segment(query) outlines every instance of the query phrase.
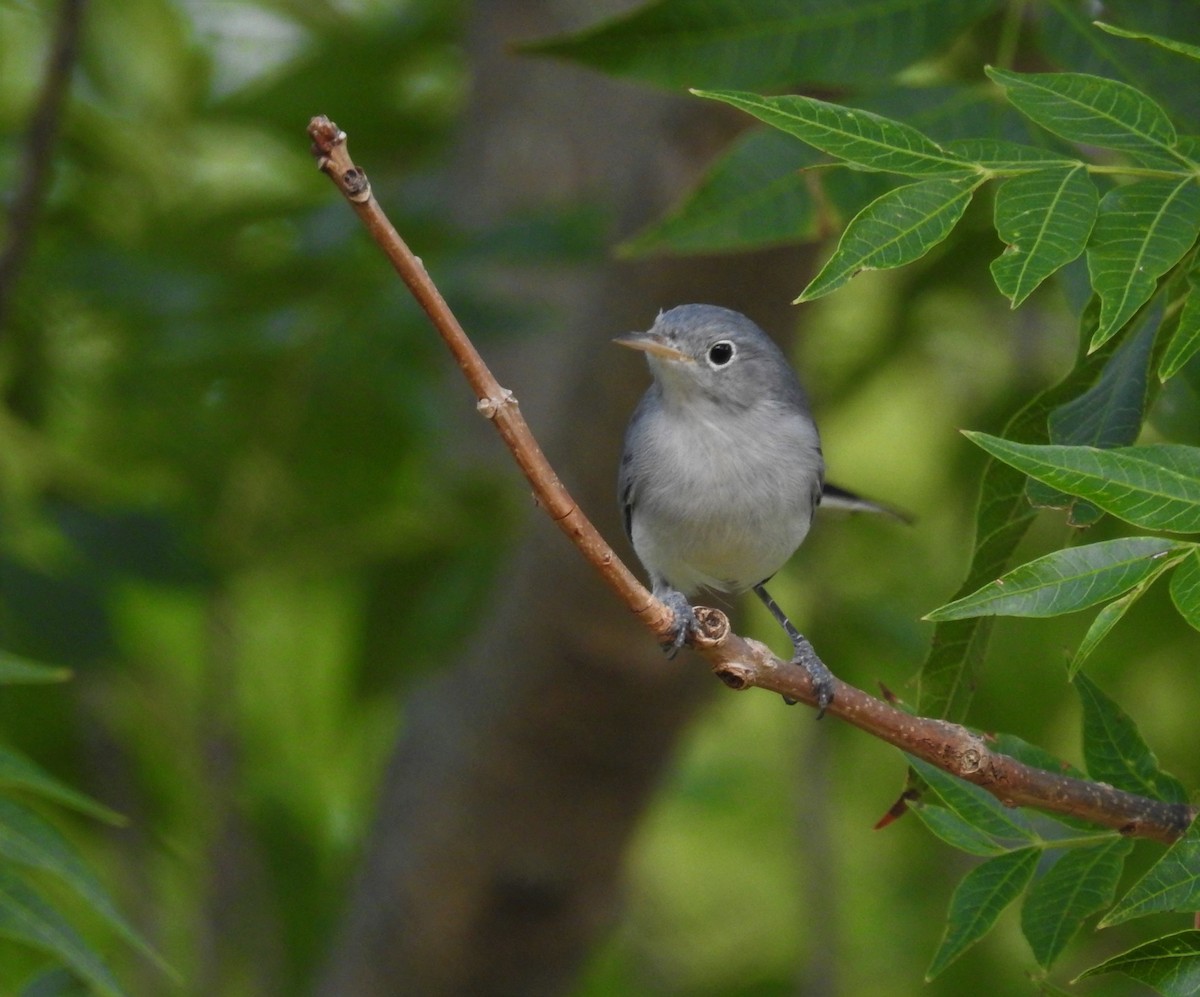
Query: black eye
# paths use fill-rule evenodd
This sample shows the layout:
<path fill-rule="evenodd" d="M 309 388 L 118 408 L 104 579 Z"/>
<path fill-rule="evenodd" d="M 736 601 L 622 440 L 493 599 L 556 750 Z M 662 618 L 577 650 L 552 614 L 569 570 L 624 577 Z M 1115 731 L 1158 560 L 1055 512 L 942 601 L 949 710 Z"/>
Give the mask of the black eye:
<path fill-rule="evenodd" d="M 708 351 L 708 359 L 711 366 L 720 367 L 728 364 L 733 357 L 735 352 L 734 344 L 726 339 L 713 344 Z"/>

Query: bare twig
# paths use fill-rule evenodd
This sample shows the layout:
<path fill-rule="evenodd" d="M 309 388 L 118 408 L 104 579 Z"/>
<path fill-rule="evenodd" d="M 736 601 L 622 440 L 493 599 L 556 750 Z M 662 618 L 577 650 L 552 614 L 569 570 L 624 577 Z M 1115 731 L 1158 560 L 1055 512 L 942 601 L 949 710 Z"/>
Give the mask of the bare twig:
<path fill-rule="evenodd" d="M 499 385 L 460 326 L 424 268 L 396 232 L 373 197 L 366 175 L 353 164 L 346 149 L 344 133 L 326 117 L 315 117 L 308 126 L 318 164 L 344 194 L 446 342 L 477 397 L 478 410 L 494 423 L 544 508 L 627 606 L 662 641 L 670 634 L 673 614 L 641 585 L 580 510 L 553 471 L 523 419 L 512 392 Z M 983 738 L 958 725 L 936 719 L 913 716 L 835 678 L 834 701 L 825 711 L 946 771 L 982 787 L 1009 806 L 1021 805 L 1082 818 L 1125 834 L 1167 842 L 1180 838 L 1195 815 L 1195 809 L 1182 804 L 1168 804 L 1094 783 L 1036 769 L 989 749 Z M 731 689 L 763 688 L 816 707 L 816 699 L 808 670 L 775 657 L 764 644 L 732 634 L 726 615 L 715 609 L 697 608 L 701 631 L 692 644 Z"/>
<path fill-rule="evenodd" d="M 669 635 L 673 617 L 670 611 L 655 599 L 619 559 L 561 484 L 521 415 L 515 395 L 497 382 L 437 289 L 423 265 L 402 240 L 374 198 L 365 173 L 354 166 L 346 150 L 345 135 L 328 118 L 317 117 L 308 125 L 319 167 L 334 180 L 441 335 L 475 393 L 479 412 L 493 422 L 550 517 L 570 538 L 635 614 L 664 639 Z"/>
<path fill-rule="evenodd" d="M 86 0 L 62 0 L 41 91 L 29 124 L 9 213 L 7 237 L 0 254 L 0 332 L 4 328 L 19 273 L 32 248 L 36 224 L 48 190 L 51 173 L 50 167 L 71 72 L 76 60 L 80 32 Z"/>

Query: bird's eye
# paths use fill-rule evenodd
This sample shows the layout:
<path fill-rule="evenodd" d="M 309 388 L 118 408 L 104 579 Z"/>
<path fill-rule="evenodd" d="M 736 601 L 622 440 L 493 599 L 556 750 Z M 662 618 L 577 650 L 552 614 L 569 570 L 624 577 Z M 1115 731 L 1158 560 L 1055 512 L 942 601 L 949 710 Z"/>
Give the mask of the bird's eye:
<path fill-rule="evenodd" d="M 707 356 L 710 366 L 715 367 L 722 367 L 726 365 L 733 359 L 735 352 L 734 344 L 726 339 L 715 343 L 709 347 Z"/>

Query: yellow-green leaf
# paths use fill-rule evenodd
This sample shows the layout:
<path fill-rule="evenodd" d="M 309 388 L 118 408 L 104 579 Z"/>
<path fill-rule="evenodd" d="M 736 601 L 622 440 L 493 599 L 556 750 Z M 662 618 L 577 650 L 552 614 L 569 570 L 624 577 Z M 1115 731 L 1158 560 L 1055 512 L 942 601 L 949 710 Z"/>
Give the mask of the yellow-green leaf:
<path fill-rule="evenodd" d="M 1099 194 L 1081 164 L 1041 170 L 1015 176 L 1002 183 L 996 194 L 994 213 L 997 232 L 1008 245 L 1004 253 L 991 263 L 991 272 L 998 288 L 1015 308 L 1044 280 L 1083 252 L 1097 215 Z"/>
<path fill-rule="evenodd" d="M 987 860 L 965 876 L 952 897 L 945 934 L 926 975 L 927 980 L 932 979 L 990 930 L 1003 910 L 1025 889 L 1035 872 L 1041 850 L 1035 847 L 1026 847 Z"/>
<path fill-rule="evenodd" d="M 1148 577 L 1164 570 L 1171 565 L 1166 559 L 1172 552 L 1190 550 L 1191 545 L 1156 537 L 1133 537 L 1107 541 L 1056 551 L 1016 568 L 973 593 L 927 614 L 926 619 L 938 621 L 985 615 L 1044 617 L 1077 611 L 1118 596 Z"/>
<path fill-rule="evenodd" d="M 1081 73 L 1019 73 L 988 67 L 987 74 L 1003 89 L 1009 101 L 1029 118 L 1051 133 L 1080 144 L 1114 149 L 1168 153 L 1176 143 L 1177 133 L 1168 115 L 1156 102 L 1134 87 L 1119 81 Z"/>
<path fill-rule="evenodd" d="M 1101 300 L 1100 323 L 1092 341 L 1093 349 L 1118 332 L 1153 295 L 1159 278 L 1175 265 L 1194 244 L 1200 231 L 1200 187 L 1193 176 L 1184 176 L 1179 179 L 1153 179 L 1114 188 L 1101 201 L 1092 237 L 1087 250 L 1087 262 L 1092 285 Z"/>
<path fill-rule="evenodd" d="M 972 165 L 949 152 L 912 126 L 875 113 L 799 95 L 763 96 L 744 92 L 694 90 L 694 94 L 734 106 L 834 157 L 861 168 L 916 176 L 973 173 Z"/>
<path fill-rule="evenodd" d="M 925 179 L 890 191 L 868 205 L 850 222 L 842 236 L 835 253 L 804 290 L 796 301 L 811 300 L 835 290 L 863 270 L 896 268 L 918 259 L 946 238 L 960 219 L 982 179 L 977 177 Z"/>

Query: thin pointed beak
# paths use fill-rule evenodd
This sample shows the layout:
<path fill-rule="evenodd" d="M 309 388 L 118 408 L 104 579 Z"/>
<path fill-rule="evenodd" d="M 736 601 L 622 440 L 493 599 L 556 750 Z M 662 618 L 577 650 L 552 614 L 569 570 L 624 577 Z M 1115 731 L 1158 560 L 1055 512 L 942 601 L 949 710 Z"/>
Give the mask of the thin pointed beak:
<path fill-rule="evenodd" d="M 614 338 L 613 342 L 625 347 L 645 352 L 653 356 L 673 361 L 691 362 L 693 358 L 689 355 L 667 344 L 658 334 L 651 332 L 636 332 Z"/>

